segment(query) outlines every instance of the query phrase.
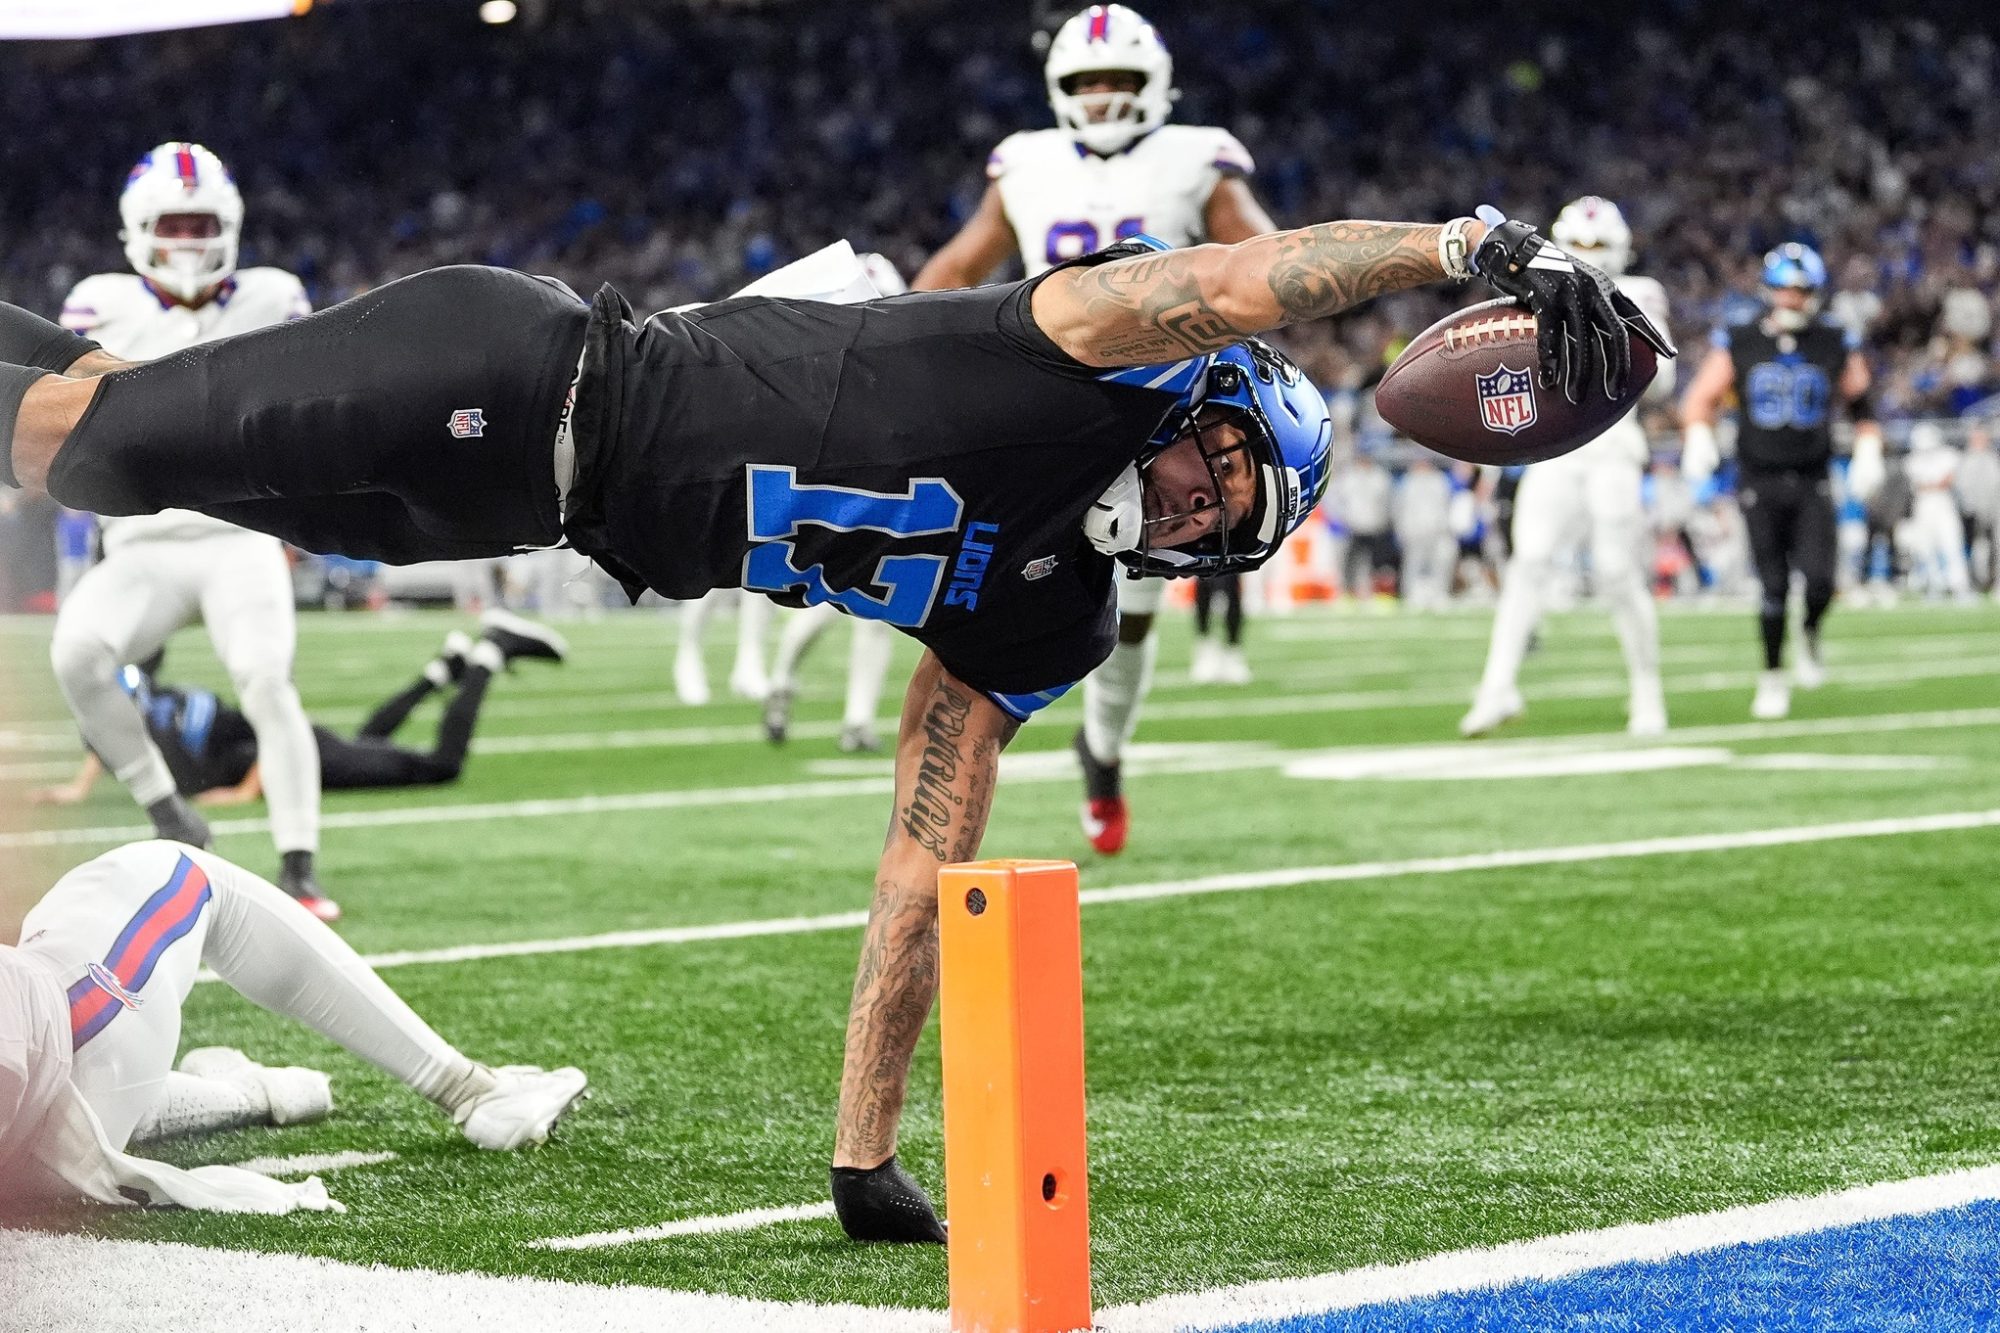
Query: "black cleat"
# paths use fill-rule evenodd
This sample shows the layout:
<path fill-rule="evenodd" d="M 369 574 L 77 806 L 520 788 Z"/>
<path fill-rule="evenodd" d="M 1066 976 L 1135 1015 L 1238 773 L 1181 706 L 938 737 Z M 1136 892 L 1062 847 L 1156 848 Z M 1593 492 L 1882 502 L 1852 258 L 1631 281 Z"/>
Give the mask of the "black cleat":
<path fill-rule="evenodd" d="M 279 887 L 319 920 L 330 923 L 339 920 L 342 914 L 339 904 L 326 895 L 317 880 L 313 852 L 301 851 L 283 852 Z"/>
<path fill-rule="evenodd" d="M 156 836 L 162 839 L 181 842 L 202 849 L 212 847 L 212 833 L 206 820 L 181 795 L 175 794 L 164 798 L 147 807 L 147 813 L 153 824 Z"/>
<path fill-rule="evenodd" d="M 794 690 L 774 686 L 764 697 L 762 709 L 762 726 L 767 739 L 774 744 L 783 744 L 787 741 L 794 699 Z"/>
<path fill-rule="evenodd" d="M 831 1190 L 838 1218 L 848 1238 L 862 1242 L 946 1244 L 947 1234 L 924 1188 L 902 1169 L 893 1153 L 883 1164 L 871 1169 L 836 1167 L 831 1168 Z"/>
<path fill-rule="evenodd" d="M 510 667 L 515 658 L 537 658 L 559 663 L 566 660 L 568 649 L 565 639 L 556 631 L 498 608 L 486 610 L 481 619 L 482 637 L 496 646 Z"/>

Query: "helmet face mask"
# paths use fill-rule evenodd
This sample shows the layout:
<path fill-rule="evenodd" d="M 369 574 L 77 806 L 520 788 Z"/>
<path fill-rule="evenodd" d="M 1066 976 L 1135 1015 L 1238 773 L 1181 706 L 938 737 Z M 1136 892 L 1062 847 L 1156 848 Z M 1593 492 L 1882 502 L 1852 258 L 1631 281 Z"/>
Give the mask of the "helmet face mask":
<path fill-rule="evenodd" d="M 1270 559 L 1313 510 L 1327 483 L 1331 420 L 1323 398 L 1290 360 L 1258 340 L 1219 351 L 1187 399 L 1169 415 L 1137 463 L 1135 483 L 1122 480 L 1105 499 L 1123 494 L 1128 520 L 1112 524 L 1123 538 L 1121 550 L 1101 542 L 1087 520 L 1086 533 L 1138 575 L 1161 577 L 1205 576 L 1254 570 Z"/>
<path fill-rule="evenodd" d="M 1049 99 L 1058 124 L 1086 149 L 1101 154 L 1116 153 L 1167 121 L 1174 95 L 1171 58 L 1157 32 L 1140 15 L 1122 4 L 1096 5 L 1067 20 L 1051 42 L 1044 70 Z M 1126 75 L 1136 84 L 1131 90 L 1106 89 L 1089 75 Z"/>
<path fill-rule="evenodd" d="M 125 253 L 134 270 L 163 292 L 184 303 L 193 303 L 233 275 L 236 270 L 243 210 L 241 195 L 225 167 L 214 154 L 194 143 L 166 143 L 150 151 L 132 170 L 119 204 Z"/>

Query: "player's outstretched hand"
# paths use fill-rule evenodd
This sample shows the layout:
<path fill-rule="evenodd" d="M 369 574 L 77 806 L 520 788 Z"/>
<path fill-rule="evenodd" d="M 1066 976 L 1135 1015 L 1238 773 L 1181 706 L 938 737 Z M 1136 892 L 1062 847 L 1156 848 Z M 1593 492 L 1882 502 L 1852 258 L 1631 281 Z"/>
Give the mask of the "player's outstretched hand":
<path fill-rule="evenodd" d="M 1477 216 L 1489 229 L 1472 256 L 1471 268 L 1496 289 L 1530 309 L 1538 319 L 1539 380 L 1544 388 L 1560 387 L 1568 402 L 1577 404 L 1596 373 L 1608 398 L 1624 395 L 1631 371 L 1629 335 L 1643 336 L 1662 357 L 1677 354 L 1670 341 L 1604 273 L 1549 243 L 1527 224 L 1505 218 L 1497 209 L 1482 205 Z"/>
<path fill-rule="evenodd" d="M 873 1169 L 831 1167 L 831 1188 L 837 1216 L 846 1234 L 855 1241 L 899 1243 L 946 1243 L 947 1235 L 924 1188 L 903 1170 L 894 1155 Z"/>

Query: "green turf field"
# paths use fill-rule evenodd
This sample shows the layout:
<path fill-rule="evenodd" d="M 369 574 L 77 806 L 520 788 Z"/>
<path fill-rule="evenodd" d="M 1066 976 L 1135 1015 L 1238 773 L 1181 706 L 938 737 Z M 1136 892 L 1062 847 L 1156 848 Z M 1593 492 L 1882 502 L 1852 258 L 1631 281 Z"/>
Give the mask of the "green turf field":
<path fill-rule="evenodd" d="M 1356 1265 L 2000 1161 L 1991 1094 L 2000 1073 L 2000 827 L 1414 873 L 1407 860 L 2000 809 L 2000 610 L 1836 610 L 1828 635 L 1829 687 L 1796 697 L 1791 724 L 1750 725 L 1755 626 L 1739 609 L 1669 612 L 1662 627 L 1674 731 L 1638 764 L 1621 734 L 1624 680 L 1607 622 L 1587 613 L 1553 618 L 1523 678 L 1531 712 L 1495 742 L 1415 756 L 1403 747 L 1452 742 L 1485 646 L 1486 617 L 1307 614 L 1253 625 L 1254 687 L 1189 687 L 1187 617 L 1168 615 L 1159 689 L 1139 739 L 1168 746 L 1133 764 L 1134 844 L 1116 861 L 1092 858 L 1074 823 L 1073 697 L 1022 731 L 985 846 L 989 855 L 1078 858 L 1086 889 L 1324 866 L 1314 883 L 1093 904 L 1084 909 L 1095 1279 L 1100 1303 Z M 91 1218 L 104 1234 L 315 1254 L 345 1260 L 800 1299 L 940 1307 L 946 1295 L 941 1251 L 847 1247 L 830 1219 L 566 1253 L 525 1241 L 823 1200 L 845 1008 L 859 931 L 844 929 L 396 967 L 384 975 L 443 1032 L 478 1059 L 583 1065 L 597 1090 L 546 1151 L 520 1158 L 477 1155 L 419 1100 L 319 1040 L 209 985 L 195 993 L 186 1038 L 331 1069 L 341 1110 L 322 1126 L 223 1135 L 167 1154 L 182 1164 L 308 1153 L 395 1152 L 396 1160 L 326 1177 L 351 1214 L 250 1220 L 164 1214 Z M 560 670 L 529 664 L 496 685 L 466 781 L 452 789 L 328 798 L 323 874 L 364 954 L 844 912 L 865 907 L 888 807 L 888 763 L 834 752 L 844 634 L 810 664 L 802 737 L 780 751 L 758 738 L 749 704 L 681 709 L 670 692 L 673 621 L 640 612 L 569 627 L 576 660 Z M 108 784 L 81 810 L 27 813 L 19 796 L 73 759 L 60 706 L 42 668 L 46 621 L 0 624 L 0 648 L 21 687 L 0 760 L 6 826 L 36 885 L 116 838 L 20 848 L 22 829 L 131 829 L 137 812 Z M 452 618 L 306 616 L 297 679 L 316 719 L 348 726 L 422 663 Z M 935 1038 L 916 1068 L 903 1156 L 934 1187 L 942 1181 Z M 166 676 L 221 682 L 198 632 L 176 641 Z M 269 875 L 269 840 L 248 829 L 221 836 L 218 851 Z M 711 674 L 722 685 L 733 626 L 712 631 Z M 1502 757 L 1533 775 L 1481 778 Z"/>

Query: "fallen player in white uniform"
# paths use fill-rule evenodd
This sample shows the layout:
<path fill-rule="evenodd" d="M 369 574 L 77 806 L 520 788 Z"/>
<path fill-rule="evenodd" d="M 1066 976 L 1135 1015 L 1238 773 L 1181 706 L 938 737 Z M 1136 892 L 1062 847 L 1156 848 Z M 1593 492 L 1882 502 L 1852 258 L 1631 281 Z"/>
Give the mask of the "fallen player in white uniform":
<path fill-rule="evenodd" d="M 506 1150 L 539 1145 L 587 1088 L 580 1070 L 484 1066 L 461 1054 L 407 1007 L 347 944 L 273 885 L 214 854 L 173 842 L 147 840 L 105 854 L 67 873 L 25 919 L 19 947 L 0 946 L 0 1198 L 174 1206 L 224 1212 L 344 1211 L 315 1176 L 293 1184 L 225 1165 L 184 1170 L 126 1153 L 129 1143 L 262 1123 L 285 1124 L 321 1118 L 332 1110 L 328 1079 L 314 1069 L 268 1069 L 225 1047 L 194 1050 L 174 1069 L 183 1005 L 203 964 L 255 1004 L 297 1020 L 379 1067 L 440 1107 L 479 1148 Z"/>

